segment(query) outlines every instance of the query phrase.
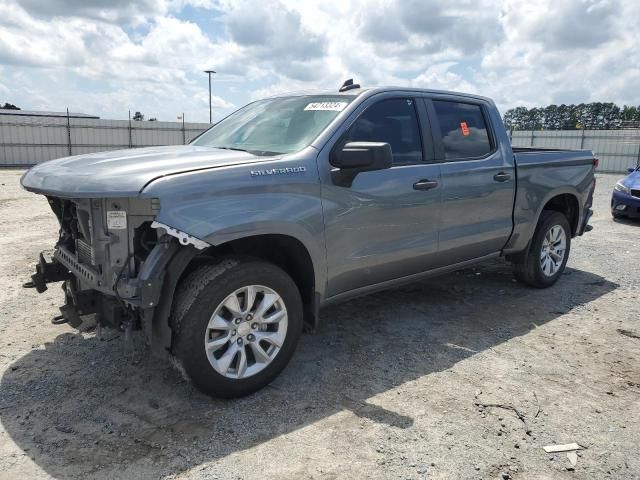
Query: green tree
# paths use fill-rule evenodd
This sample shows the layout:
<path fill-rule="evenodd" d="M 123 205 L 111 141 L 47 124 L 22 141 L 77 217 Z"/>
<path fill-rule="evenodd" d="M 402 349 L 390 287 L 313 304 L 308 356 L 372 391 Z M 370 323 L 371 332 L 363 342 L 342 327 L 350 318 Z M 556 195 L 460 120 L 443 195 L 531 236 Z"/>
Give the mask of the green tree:
<path fill-rule="evenodd" d="M 527 121 L 528 117 L 528 112 L 527 108 L 523 107 L 518 107 L 509 110 L 505 113 L 504 122 L 508 129 L 519 130 L 526 129 L 525 125 Z"/>
<path fill-rule="evenodd" d="M 597 125 L 599 129 L 613 129 L 620 128 L 622 124 L 621 111 L 620 107 L 619 107 L 613 103 L 601 103 L 597 118 L 596 119 Z"/>
<path fill-rule="evenodd" d="M 587 104 L 583 103 L 575 105 L 549 105 L 545 107 L 528 109 L 524 107 L 518 107 L 508 110 L 504 116 L 505 125 L 510 129 L 529 130 L 547 129 L 551 130 L 568 129 L 615 129 L 633 127 L 640 127 L 640 106 L 625 106 L 621 108 L 612 102 L 593 102 Z"/>
<path fill-rule="evenodd" d="M 555 130 L 560 129 L 563 123 L 563 119 L 561 117 L 561 112 L 560 108 L 556 105 L 551 104 L 543 109 L 543 120 L 542 127 L 545 129 Z"/>
<path fill-rule="evenodd" d="M 543 128 L 544 118 L 544 110 L 540 108 L 536 108 L 534 107 L 528 111 L 526 126 L 526 130 L 539 130 Z"/>
<path fill-rule="evenodd" d="M 640 121 L 640 106 L 637 107 L 624 105 L 621 112 L 621 116 L 623 121 Z"/>

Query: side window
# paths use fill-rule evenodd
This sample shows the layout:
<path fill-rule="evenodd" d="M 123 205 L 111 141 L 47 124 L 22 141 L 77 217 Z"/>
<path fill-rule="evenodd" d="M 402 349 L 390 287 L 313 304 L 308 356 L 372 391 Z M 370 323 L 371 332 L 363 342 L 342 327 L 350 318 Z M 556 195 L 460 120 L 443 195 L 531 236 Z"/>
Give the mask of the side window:
<path fill-rule="evenodd" d="M 394 165 L 403 165 L 423 162 L 421 137 L 414 99 L 397 98 L 383 100 L 371 106 L 359 117 L 346 134 L 345 142 L 367 141 L 372 142 L 385 142 L 391 145 Z"/>
<path fill-rule="evenodd" d="M 481 107 L 477 105 L 446 101 L 437 101 L 433 101 L 436 112 L 442 138 L 444 149 L 445 160 L 460 160 L 481 157 L 489 153 L 492 149 L 483 113 Z"/>

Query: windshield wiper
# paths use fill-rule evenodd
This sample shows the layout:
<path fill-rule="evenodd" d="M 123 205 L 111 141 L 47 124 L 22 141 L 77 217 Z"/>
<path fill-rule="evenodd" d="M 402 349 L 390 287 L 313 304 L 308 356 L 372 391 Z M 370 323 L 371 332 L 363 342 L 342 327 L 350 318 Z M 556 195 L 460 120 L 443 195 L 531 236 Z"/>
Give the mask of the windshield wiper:
<path fill-rule="evenodd" d="M 252 153 L 259 156 L 269 156 L 284 155 L 284 153 L 282 152 L 271 151 L 261 150 L 258 150 L 254 151 L 249 151 Z"/>
<path fill-rule="evenodd" d="M 252 154 L 258 156 L 266 156 L 281 155 L 284 153 L 280 152 L 257 150 L 252 150 L 233 147 L 228 147 L 214 146 L 213 148 L 244 152 Z"/>
<path fill-rule="evenodd" d="M 243 149 L 242 148 L 230 147 L 215 146 L 211 148 L 213 148 L 229 150 L 245 152 L 249 153 L 249 150 Z"/>

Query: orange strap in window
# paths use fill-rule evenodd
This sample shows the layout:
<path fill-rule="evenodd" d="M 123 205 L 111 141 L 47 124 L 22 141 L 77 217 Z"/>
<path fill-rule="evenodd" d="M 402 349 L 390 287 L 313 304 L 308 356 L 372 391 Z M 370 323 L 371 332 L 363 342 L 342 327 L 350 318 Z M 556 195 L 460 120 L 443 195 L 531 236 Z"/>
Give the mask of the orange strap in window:
<path fill-rule="evenodd" d="M 463 121 L 464 122 L 460 122 L 460 127 L 462 131 L 463 136 L 468 136 L 470 133 L 469 127 L 468 127 L 467 123 Z"/>

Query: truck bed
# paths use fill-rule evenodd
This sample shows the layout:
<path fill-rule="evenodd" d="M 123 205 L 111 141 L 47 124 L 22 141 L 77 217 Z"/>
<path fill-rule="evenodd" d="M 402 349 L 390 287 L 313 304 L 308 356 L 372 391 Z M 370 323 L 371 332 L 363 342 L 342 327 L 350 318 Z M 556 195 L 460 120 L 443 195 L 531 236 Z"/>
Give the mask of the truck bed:
<path fill-rule="evenodd" d="M 547 147 L 522 147 L 512 146 L 512 151 L 515 153 L 528 153 L 539 152 L 560 151 L 576 151 L 569 149 L 562 149 Z"/>
<path fill-rule="evenodd" d="M 594 156 L 593 152 L 589 150 L 581 150 L 559 149 L 531 147 L 512 147 L 517 167 L 526 167 L 536 165 L 556 166 L 564 165 L 587 164 L 593 164 Z"/>
<path fill-rule="evenodd" d="M 522 248 L 522 242 L 527 241 L 532 237 L 541 208 L 545 205 L 552 195 L 564 194 L 575 195 L 577 199 L 578 219 L 577 224 L 573 225 L 577 234 L 581 234 L 581 227 L 586 214 L 584 210 L 589 208 L 591 204 L 589 197 L 593 183 L 593 171 L 595 167 L 595 158 L 591 150 L 571 150 L 540 148 L 514 147 L 513 152 L 517 175 L 517 185 L 513 215 L 514 229 L 510 242 L 511 246 L 517 244 L 516 251 Z"/>

